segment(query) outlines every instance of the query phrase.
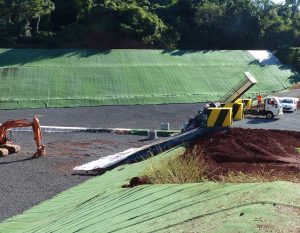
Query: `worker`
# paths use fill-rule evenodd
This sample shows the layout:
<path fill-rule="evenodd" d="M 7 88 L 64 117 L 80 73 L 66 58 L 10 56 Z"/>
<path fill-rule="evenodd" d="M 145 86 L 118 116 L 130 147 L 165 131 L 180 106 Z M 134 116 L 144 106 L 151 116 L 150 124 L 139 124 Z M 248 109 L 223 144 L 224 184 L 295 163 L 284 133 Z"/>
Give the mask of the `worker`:
<path fill-rule="evenodd" d="M 271 99 L 269 99 L 268 102 L 270 105 L 277 107 L 276 103 L 273 98 Z"/>
<path fill-rule="evenodd" d="M 207 114 L 208 108 L 211 106 L 209 104 L 205 104 L 203 111 L 204 114 Z"/>
<path fill-rule="evenodd" d="M 259 93 L 257 96 L 257 108 L 260 109 L 261 108 L 262 98 L 261 94 Z"/>
<path fill-rule="evenodd" d="M 217 107 L 215 103 L 213 102 L 212 101 L 209 105 L 209 107 Z"/>

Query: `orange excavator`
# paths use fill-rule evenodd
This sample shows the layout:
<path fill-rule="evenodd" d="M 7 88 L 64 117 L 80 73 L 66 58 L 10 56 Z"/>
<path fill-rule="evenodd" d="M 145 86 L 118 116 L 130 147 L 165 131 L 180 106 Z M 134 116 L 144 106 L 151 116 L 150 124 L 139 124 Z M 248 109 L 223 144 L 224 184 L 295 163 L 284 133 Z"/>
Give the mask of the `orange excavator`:
<path fill-rule="evenodd" d="M 34 116 L 32 121 L 31 121 L 27 119 L 9 120 L 0 125 L 0 156 L 7 156 L 8 154 L 20 152 L 21 148 L 19 145 L 12 144 L 8 138 L 7 135 L 7 131 L 12 128 L 32 127 L 34 134 L 34 139 L 36 142 L 37 149 L 33 156 L 33 158 L 37 158 L 43 155 L 45 155 L 45 147 L 42 143 L 42 134 L 39 122 L 39 120 L 35 117 Z"/>

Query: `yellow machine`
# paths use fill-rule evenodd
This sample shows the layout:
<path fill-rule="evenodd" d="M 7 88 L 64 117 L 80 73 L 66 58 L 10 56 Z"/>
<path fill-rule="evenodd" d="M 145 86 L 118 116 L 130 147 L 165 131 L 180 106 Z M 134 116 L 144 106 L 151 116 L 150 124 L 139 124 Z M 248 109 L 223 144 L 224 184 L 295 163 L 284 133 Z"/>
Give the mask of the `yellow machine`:
<path fill-rule="evenodd" d="M 208 108 L 207 111 L 207 126 L 208 128 L 215 127 L 227 127 L 231 126 L 233 122 L 232 115 L 232 108 L 230 107 L 223 107 L 219 108 Z"/>
<path fill-rule="evenodd" d="M 232 108 L 232 116 L 233 120 L 242 120 L 244 117 L 244 103 L 228 103 L 221 106 L 224 106 L 222 107 Z"/>
<path fill-rule="evenodd" d="M 233 124 L 233 120 L 242 120 L 244 117 L 244 108 L 248 109 L 251 107 L 252 101 L 248 99 L 243 100 L 239 98 L 243 95 L 253 86 L 257 83 L 256 79 L 248 72 L 245 72 L 245 78 L 243 79 L 222 97 L 219 102 L 207 104 L 203 110 L 199 110 L 196 115 L 183 125 L 182 132 L 186 132 L 192 129 L 200 127 L 204 128 L 205 127 L 209 128 L 216 127 L 229 127 Z"/>
<path fill-rule="evenodd" d="M 252 99 L 238 99 L 233 103 L 242 103 L 243 104 L 245 109 L 250 109 L 252 105 Z"/>

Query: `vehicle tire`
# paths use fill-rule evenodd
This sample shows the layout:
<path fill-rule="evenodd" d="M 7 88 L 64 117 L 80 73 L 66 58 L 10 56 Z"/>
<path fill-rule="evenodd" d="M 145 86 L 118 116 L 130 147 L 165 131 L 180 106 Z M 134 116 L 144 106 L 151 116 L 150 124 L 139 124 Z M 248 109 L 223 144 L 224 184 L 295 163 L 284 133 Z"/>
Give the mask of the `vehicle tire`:
<path fill-rule="evenodd" d="M 268 119 L 272 119 L 274 116 L 272 112 L 267 112 L 266 115 L 267 120 Z"/>

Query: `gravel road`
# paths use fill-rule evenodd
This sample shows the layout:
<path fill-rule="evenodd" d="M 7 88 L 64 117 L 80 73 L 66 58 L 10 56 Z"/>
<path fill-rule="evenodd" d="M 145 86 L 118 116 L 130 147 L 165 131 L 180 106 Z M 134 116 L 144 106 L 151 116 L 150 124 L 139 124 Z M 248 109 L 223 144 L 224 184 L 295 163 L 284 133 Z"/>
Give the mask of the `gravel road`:
<path fill-rule="evenodd" d="M 274 129 L 285 130 L 300 131 L 300 110 L 295 111 L 297 112 L 291 113 L 284 113 L 284 115 L 279 118 L 269 119 L 264 118 L 266 117 L 252 117 L 250 116 L 241 121 L 234 122 L 234 127 L 250 128 L 257 129 Z"/>
<path fill-rule="evenodd" d="M 12 119 L 31 118 L 35 115 L 39 116 L 41 125 L 46 126 L 61 126 L 84 127 L 107 128 L 133 128 L 160 129 L 161 122 L 170 123 L 170 129 L 175 130 L 181 129 L 182 125 L 199 110 L 203 108 L 203 104 L 171 104 L 169 105 L 150 105 L 144 106 L 140 105 L 132 106 L 108 106 L 92 107 L 70 108 L 65 108 L 59 109 L 55 108 L 45 109 L 7 110 L 0 110 L 0 122 L 4 122 L 8 119 Z M 251 117 L 239 122 L 235 122 L 235 127 L 257 128 L 291 130 L 300 130 L 300 111 L 293 113 L 286 113 L 278 120 L 268 120 L 263 117 Z"/>
<path fill-rule="evenodd" d="M 31 118 L 35 115 L 39 116 L 41 125 L 50 126 L 96 127 L 103 128 L 143 128 L 160 129 L 160 125 L 162 122 L 170 124 L 171 129 L 180 129 L 182 124 L 198 110 L 201 108 L 201 104 L 171 104 L 169 105 L 154 105 L 116 106 L 85 107 L 73 108 L 63 108 L 35 109 L 13 110 L 0 110 L 0 122 L 6 121 L 8 119 L 12 119 Z"/>
<path fill-rule="evenodd" d="M 278 96 L 283 97 L 300 97 L 300 89 L 291 89 L 293 90 L 286 91 L 278 94 Z"/>

